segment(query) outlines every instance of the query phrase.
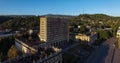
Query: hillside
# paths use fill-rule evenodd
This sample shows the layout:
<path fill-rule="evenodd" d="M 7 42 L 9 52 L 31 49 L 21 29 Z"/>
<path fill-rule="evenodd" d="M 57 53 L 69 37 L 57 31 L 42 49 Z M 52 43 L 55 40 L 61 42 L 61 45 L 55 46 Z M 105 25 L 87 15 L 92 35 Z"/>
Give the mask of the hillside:
<path fill-rule="evenodd" d="M 0 24 L 2 24 L 2 23 L 11 19 L 13 18 L 9 16 L 0 16 Z"/>
<path fill-rule="evenodd" d="M 70 21 L 70 25 L 72 26 L 73 25 L 82 25 L 84 22 L 84 25 L 88 25 L 95 26 L 99 25 L 101 23 L 106 26 L 111 27 L 109 26 L 113 26 L 116 21 L 120 21 L 120 17 L 116 17 L 110 16 L 103 14 L 84 14 L 80 15 L 74 18 Z"/>
<path fill-rule="evenodd" d="M 70 20 L 70 29 L 72 26 L 81 25 L 85 25 L 86 26 L 87 25 L 95 27 L 98 27 L 100 25 L 105 25 L 102 27 L 110 27 L 114 26 L 117 22 L 118 21 L 120 21 L 120 17 L 115 17 L 103 14 L 82 14 Z M 39 26 L 39 17 L 37 16 L 24 16 L 26 17 L 20 16 L 16 16 L 12 17 L 8 16 L 10 17 L 4 16 L 0 16 L 0 27 L 3 28 L 10 28 L 14 29 L 27 28 Z"/>
<path fill-rule="evenodd" d="M 101 29 L 103 30 L 108 29 L 109 29 L 110 33 L 114 36 L 116 35 L 116 31 L 117 29 L 120 25 L 120 17 L 115 17 L 103 14 L 82 14 L 72 19 L 71 20 L 69 24 L 69 29 L 71 33 L 81 33 L 89 31 L 87 29 L 87 27 L 91 27 L 94 31 L 96 30 L 97 31 Z M 79 25 L 80 28 L 78 28 Z"/>
<path fill-rule="evenodd" d="M 7 19 L 9 20 L 5 19 L 7 20 L 2 23 L 0 23 L 0 27 L 3 28 L 8 28 L 17 30 L 21 28 L 30 28 L 34 27 L 39 26 L 39 20 L 38 16 L 31 16 L 25 17 L 18 16 L 14 17 L 11 19 Z"/>

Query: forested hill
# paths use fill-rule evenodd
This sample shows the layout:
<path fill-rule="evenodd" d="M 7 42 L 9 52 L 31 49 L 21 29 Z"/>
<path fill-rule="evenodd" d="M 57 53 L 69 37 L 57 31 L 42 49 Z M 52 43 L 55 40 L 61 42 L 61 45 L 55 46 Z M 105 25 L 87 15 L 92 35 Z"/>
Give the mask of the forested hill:
<path fill-rule="evenodd" d="M 23 28 L 32 27 L 39 26 L 39 16 L 13 16 L 15 17 L 11 16 L 7 17 L 9 16 L 0 16 L 0 27 L 3 28 L 9 28 L 16 29 Z M 108 24 L 110 25 L 111 23 L 111 26 L 115 24 L 112 24 L 112 23 L 116 21 L 120 21 L 120 17 L 116 17 L 110 16 L 103 14 L 82 14 L 78 16 L 72 19 L 71 18 L 70 25 L 70 26 L 74 24 L 79 25 L 83 24 L 81 22 L 83 21 L 89 23 L 86 25 L 91 25 L 91 23 L 94 23 L 92 25 L 97 26 L 95 25 L 99 24 L 99 22 L 105 22 L 105 25 L 109 25 Z M 97 24 L 94 24 L 95 23 Z"/>
<path fill-rule="evenodd" d="M 17 16 L 15 18 L 15 16 L 11 18 L 13 19 L 8 19 L 8 21 L 6 17 L 6 21 L 5 21 L 2 23 L 0 23 L 0 27 L 3 28 L 17 29 L 23 28 L 27 28 L 39 26 L 39 17 L 37 16 L 24 16 L 26 17 L 21 16 Z M 0 21 L 2 19 L 1 17 Z"/>
<path fill-rule="evenodd" d="M 81 33 L 81 29 L 83 33 L 84 32 L 87 31 L 86 28 L 89 27 L 95 30 L 104 30 L 109 28 L 110 31 L 113 36 L 115 36 L 116 32 L 116 31 L 120 25 L 120 17 L 116 17 L 103 14 L 82 14 L 72 19 L 71 20 L 69 25 L 69 29 L 71 33 Z M 80 28 L 78 28 L 79 25 Z"/>
<path fill-rule="evenodd" d="M 76 17 L 76 18 L 81 20 L 84 21 L 104 21 L 113 20 L 120 19 L 119 17 L 115 17 L 103 14 L 82 14 Z"/>
<path fill-rule="evenodd" d="M 93 22 L 95 23 L 102 22 L 109 22 L 109 25 L 111 21 L 111 23 L 115 21 L 120 21 L 120 17 L 115 17 L 104 14 L 82 14 L 74 18 L 70 21 L 70 25 L 74 24 L 79 25 L 80 25 L 82 20 L 83 21 L 89 22 L 89 24 Z"/>
<path fill-rule="evenodd" d="M 87 14 L 83 14 L 85 15 L 80 15 L 77 17 L 84 21 L 106 21 L 112 19 L 112 17 L 104 14 L 92 14 L 94 15 Z"/>
<path fill-rule="evenodd" d="M 0 24 L 2 24 L 2 23 L 11 19 L 13 18 L 9 16 L 0 16 Z"/>

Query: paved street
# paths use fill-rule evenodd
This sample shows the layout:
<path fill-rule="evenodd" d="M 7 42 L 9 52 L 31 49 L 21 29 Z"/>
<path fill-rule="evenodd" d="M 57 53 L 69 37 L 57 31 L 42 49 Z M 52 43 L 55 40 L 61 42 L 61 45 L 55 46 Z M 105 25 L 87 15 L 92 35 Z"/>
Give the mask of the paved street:
<path fill-rule="evenodd" d="M 120 63 L 120 50 L 119 49 L 115 49 L 115 54 L 113 59 L 113 63 Z"/>
<path fill-rule="evenodd" d="M 13 36 L 16 35 L 15 33 L 13 34 L 0 34 L 0 38 L 3 37 Z"/>
<path fill-rule="evenodd" d="M 117 48 L 116 50 L 114 43 L 116 42 L 116 38 L 111 38 L 107 40 L 101 45 L 101 46 L 97 48 L 94 52 L 85 62 L 86 63 L 116 63 L 120 62 L 120 52 Z"/>

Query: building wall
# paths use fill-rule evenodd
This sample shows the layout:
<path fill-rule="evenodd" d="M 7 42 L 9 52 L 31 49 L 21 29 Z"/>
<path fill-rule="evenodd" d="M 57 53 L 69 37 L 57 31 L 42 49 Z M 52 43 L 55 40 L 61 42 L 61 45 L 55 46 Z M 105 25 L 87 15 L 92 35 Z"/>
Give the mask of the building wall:
<path fill-rule="evenodd" d="M 119 27 L 116 34 L 117 42 L 117 46 L 119 50 L 120 48 L 120 27 Z"/>
<path fill-rule="evenodd" d="M 76 35 L 76 39 L 78 40 L 85 41 L 89 42 L 90 41 L 90 37 L 85 35 L 81 35 L 83 34 L 79 35 Z"/>
<path fill-rule="evenodd" d="M 116 36 L 118 39 L 120 36 L 120 30 L 118 30 Z"/>
<path fill-rule="evenodd" d="M 29 46 L 23 42 L 17 39 L 15 39 L 15 44 L 18 50 L 22 52 L 23 53 L 33 53 L 37 51 L 38 50 L 36 50 L 33 48 Z"/>
<path fill-rule="evenodd" d="M 39 36 L 41 41 L 42 41 L 46 42 L 47 38 L 47 18 L 45 17 L 41 17 L 40 20 L 40 35 Z"/>
<path fill-rule="evenodd" d="M 50 42 L 56 42 L 57 41 L 58 42 L 67 40 L 68 42 L 69 38 L 69 35 L 68 22 L 70 20 L 62 17 L 50 17 L 44 16 L 46 17 L 40 17 L 40 39 L 41 41 Z"/>
<path fill-rule="evenodd" d="M 79 40 L 86 42 L 88 43 L 86 44 L 92 44 L 97 38 L 97 34 L 95 34 L 88 36 L 84 34 L 79 34 L 81 35 L 76 35 L 76 39 Z"/>

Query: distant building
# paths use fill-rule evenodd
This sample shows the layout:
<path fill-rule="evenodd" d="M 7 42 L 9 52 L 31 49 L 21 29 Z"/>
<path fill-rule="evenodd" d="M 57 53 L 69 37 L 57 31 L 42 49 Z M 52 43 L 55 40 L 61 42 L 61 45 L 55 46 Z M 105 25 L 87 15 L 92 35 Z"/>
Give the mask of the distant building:
<path fill-rule="evenodd" d="M 117 44 L 119 50 L 120 48 L 120 28 L 119 26 L 116 34 L 116 37 L 118 41 Z"/>
<path fill-rule="evenodd" d="M 76 40 L 80 40 L 82 44 L 88 44 L 89 45 L 93 43 L 97 38 L 97 34 L 95 33 L 90 34 L 86 35 L 88 34 L 80 34 L 76 35 Z"/>
<path fill-rule="evenodd" d="M 116 36 L 118 39 L 120 36 L 120 30 L 118 30 Z"/>
<path fill-rule="evenodd" d="M 118 39 L 120 36 L 120 26 L 117 31 L 116 36 Z"/>

